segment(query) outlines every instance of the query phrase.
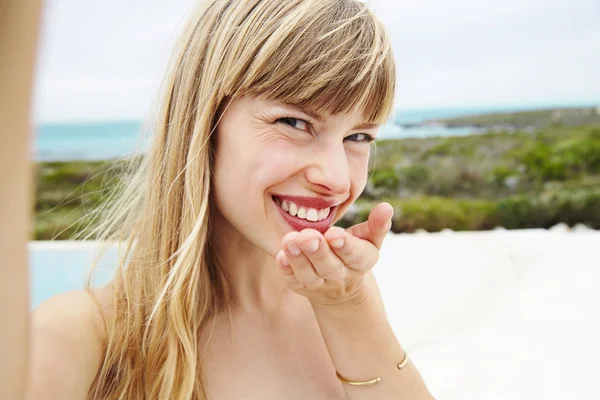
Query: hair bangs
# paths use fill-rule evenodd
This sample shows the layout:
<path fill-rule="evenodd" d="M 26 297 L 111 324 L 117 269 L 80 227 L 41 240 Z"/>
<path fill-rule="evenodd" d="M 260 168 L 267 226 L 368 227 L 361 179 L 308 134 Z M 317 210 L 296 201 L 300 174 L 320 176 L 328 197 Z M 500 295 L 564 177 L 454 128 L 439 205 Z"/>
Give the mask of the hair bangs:
<path fill-rule="evenodd" d="M 313 2 L 309 1 L 305 3 L 306 11 L 290 24 L 282 24 L 276 28 L 271 36 L 280 40 L 267 40 L 255 56 L 247 71 L 246 78 L 238 91 L 238 95 L 256 95 L 281 101 L 301 108 L 333 114 L 357 111 L 362 112 L 365 122 L 381 124 L 386 122 L 392 109 L 395 87 L 395 66 L 390 41 L 381 24 L 363 3 L 352 1 L 335 1 Z M 314 19 L 314 7 L 326 8 L 317 14 L 322 17 Z"/>

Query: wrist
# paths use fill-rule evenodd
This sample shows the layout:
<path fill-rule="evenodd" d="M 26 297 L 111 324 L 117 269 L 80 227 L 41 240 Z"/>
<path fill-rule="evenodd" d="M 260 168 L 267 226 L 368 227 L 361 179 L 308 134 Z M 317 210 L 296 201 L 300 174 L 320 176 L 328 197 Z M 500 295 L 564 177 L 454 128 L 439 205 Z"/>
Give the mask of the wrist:
<path fill-rule="evenodd" d="M 315 300 L 311 299 L 310 302 L 315 312 L 321 312 L 326 313 L 330 312 L 339 313 L 355 313 L 358 309 L 368 307 L 373 302 L 367 291 L 362 288 L 361 289 L 349 295 L 342 298 L 328 298 Z"/>

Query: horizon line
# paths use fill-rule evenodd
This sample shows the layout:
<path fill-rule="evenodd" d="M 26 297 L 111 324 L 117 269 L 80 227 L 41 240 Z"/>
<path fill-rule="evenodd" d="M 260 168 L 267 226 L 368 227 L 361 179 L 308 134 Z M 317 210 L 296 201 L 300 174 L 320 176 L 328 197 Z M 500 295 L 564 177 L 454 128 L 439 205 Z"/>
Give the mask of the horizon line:
<path fill-rule="evenodd" d="M 567 102 L 545 103 L 514 103 L 475 105 L 429 106 L 414 106 L 406 107 L 402 106 L 394 107 L 390 119 L 392 119 L 394 114 L 401 112 L 418 112 L 440 110 L 438 111 L 463 110 L 476 110 L 496 112 L 497 111 L 508 111 L 510 110 L 519 111 L 553 109 L 564 108 L 589 108 L 600 107 L 600 100 L 596 101 Z M 54 125 L 67 125 L 84 124 L 88 125 L 99 124 L 119 124 L 128 123 L 143 124 L 147 119 L 147 117 L 135 118 L 137 117 L 110 117 L 104 118 L 94 117 L 85 119 L 52 119 L 37 121 L 33 120 L 33 126 Z"/>

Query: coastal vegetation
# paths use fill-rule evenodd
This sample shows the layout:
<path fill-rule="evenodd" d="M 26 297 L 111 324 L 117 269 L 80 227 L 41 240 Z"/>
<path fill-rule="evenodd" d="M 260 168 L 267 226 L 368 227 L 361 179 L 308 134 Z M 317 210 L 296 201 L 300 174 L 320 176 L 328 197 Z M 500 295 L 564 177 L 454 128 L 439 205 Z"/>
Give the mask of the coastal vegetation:
<path fill-rule="evenodd" d="M 600 106 L 596 107 L 580 107 L 544 109 L 514 112 L 502 112 L 486 114 L 471 115 L 446 119 L 440 119 L 432 121 L 426 121 L 425 124 L 440 124 L 450 128 L 455 127 L 470 127 L 492 129 L 496 130 L 500 129 L 509 130 L 525 129 L 526 130 L 539 129 L 554 126 L 575 126 L 600 124 Z"/>
<path fill-rule="evenodd" d="M 483 230 L 501 226 L 509 229 L 548 228 L 559 223 L 571 225 L 582 224 L 600 230 L 600 124 L 575 127 L 551 127 L 531 132 L 491 132 L 486 134 L 461 137 L 391 140 L 379 142 L 371 168 L 369 183 L 353 210 L 344 218 L 343 225 L 349 225 L 364 220 L 373 204 L 382 199 L 390 202 L 396 209 L 392 230 L 396 232 L 412 232 L 418 229 L 437 231 L 442 229 L 465 230 Z"/>
<path fill-rule="evenodd" d="M 366 189 L 341 222 L 343 227 L 363 221 L 375 203 L 384 200 L 390 202 L 396 210 L 392 227 L 393 232 L 438 231 L 443 229 L 462 230 L 484 230 L 502 227 L 509 229 L 548 228 L 559 223 L 571 225 L 582 224 L 600 230 L 600 122 L 575 126 L 556 124 L 534 129 L 499 131 L 461 137 L 384 140 L 377 143 L 374 150 Z M 95 208 L 109 199 L 112 188 L 119 184 L 122 162 L 46 162 L 37 164 L 37 178 L 36 215 L 34 233 L 36 240 L 71 238 L 85 226 L 93 221 Z"/>

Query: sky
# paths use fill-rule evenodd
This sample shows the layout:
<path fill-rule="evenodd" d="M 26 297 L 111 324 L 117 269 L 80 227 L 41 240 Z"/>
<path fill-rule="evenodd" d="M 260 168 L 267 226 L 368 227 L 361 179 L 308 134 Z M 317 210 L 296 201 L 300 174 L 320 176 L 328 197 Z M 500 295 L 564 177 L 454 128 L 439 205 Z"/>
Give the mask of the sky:
<path fill-rule="evenodd" d="M 396 108 L 405 109 L 540 105 L 600 104 L 600 0 L 370 0 L 370 5 L 386 27 L 392 39 L 397 66 L 398 78 Z M 162 76 L 176 32 L 194 0 L 105 0 L 101 2 L 88 0 L 47 0 L 35 87 L 35 117 L 38 122 L 101 120 L 140 120 L 146 117 Z"/>

